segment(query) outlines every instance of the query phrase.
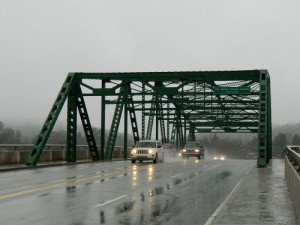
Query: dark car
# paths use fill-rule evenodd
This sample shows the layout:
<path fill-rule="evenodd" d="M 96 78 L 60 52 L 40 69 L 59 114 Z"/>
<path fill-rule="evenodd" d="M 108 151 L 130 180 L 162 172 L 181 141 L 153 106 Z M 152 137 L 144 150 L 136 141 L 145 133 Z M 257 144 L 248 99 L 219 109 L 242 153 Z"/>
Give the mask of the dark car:
<path fill-rule="evenodd" d="M 204 147 L 199 143 L 201 142 L 187 142 L 185 145 L 184 149 L 181 152 L 181 154 L 182 158 L 197 157 L 199 159 L 204 159 L 205 152 Z"/>

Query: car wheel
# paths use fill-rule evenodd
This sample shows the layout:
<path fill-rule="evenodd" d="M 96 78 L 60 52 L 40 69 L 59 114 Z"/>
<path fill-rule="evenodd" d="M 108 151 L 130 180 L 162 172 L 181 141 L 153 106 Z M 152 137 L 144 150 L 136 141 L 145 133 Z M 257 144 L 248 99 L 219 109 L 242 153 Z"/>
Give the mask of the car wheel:
<path fill-rule="evenodd" d="M 157 153 L 155 159 L 153 159 L 153 163 L 157 163 L 157 158 L 158 156 Z"/>
<path fill-rule="evenodd" d="M 131 159 L 132 164 L 133 164 L 137 161 L 135 159 Z"/>
<path fill-rule="evenodd" d="M 200 155 L 196 158 L 201 159 Z"/>
<path fill-rule="evenodd" d="M 142 161 L 144 160 L 139 160 L 140 163 L 144 162 Z"/>

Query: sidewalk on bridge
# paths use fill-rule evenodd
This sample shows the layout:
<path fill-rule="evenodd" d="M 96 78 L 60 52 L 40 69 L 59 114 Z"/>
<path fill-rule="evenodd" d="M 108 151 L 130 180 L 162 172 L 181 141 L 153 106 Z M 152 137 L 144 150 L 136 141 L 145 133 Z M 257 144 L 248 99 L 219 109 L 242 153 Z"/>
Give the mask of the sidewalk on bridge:
<path fill-rule="evenodd" d="M 248 225 L 272 225 L 276 224 L 287 225 L 294 225 L 298 224 L 295 211 L 290 193 L 288 192 L 286 182 L 284 178 L 284 173 L 285 165 L 283 159 L 272 159 L 267 168 L 254 168 L 247 174 L 246 174 L 220 206 L 206 223 L 205 225 L 241 225 L 239 224 Z"/>

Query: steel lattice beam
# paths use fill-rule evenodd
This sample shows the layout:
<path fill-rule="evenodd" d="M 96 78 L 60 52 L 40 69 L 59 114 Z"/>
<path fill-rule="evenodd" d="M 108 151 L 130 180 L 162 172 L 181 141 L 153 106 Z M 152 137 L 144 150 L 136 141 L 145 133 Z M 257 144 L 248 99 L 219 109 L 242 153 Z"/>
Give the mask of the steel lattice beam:
<path fill-rule="evenodd" d="M 68 136 L 67 140 L 68 150 L 68 161 L 76 161 L 76 130 L 75 121 L 77 120 L 75 108 L 80 104 L 73 97 L 78 95 L 75 89 L 77 84 L 84 88 L 79 95 L 80 100 L 85 96 L 101 96 L 101 159 L 104 159 L 104 151 L 107 159 L 111 159 L 122 114 L 123 108 L 125 108 L 124 131 L 127 135 L 127 113 L 129 113 L 133 130 L 134 141 L 139 140 L 138 128 L 141 127 L 142 132 L 141 139 L 151 139 L 154 120 L 156 123 L 156 138 L 158 138 L 158 128 L 160 124 L 160 138 L 170 142 L 183 144 L 186 138 L 186 131 L 190 130 L 188 139 L 194 139 L 195 133 L 208 132 L 254 132 L 258 133 L 259 144 L 258 149 L 258 166 L 265 166 L 268 162 L 272 155 L 271 142 L 271 98 L 270 77 L 267 70 L 248 70 L 244 71 L 232 71 L 158 72 L 118 73 L 77 73 L 69 74 L 50 112 L 27 161 L 27 165 L 35 165 L 49 136 L 66 98 L 68 98 Z M 105 145 L 106 110 L 108 105 L 116 106 L 106 146 Z M 103 85 L 99 86 L 93 84 L 92 80 L 100 80 Z M 127 136 L 124 141 L 124 145 L 127 146 Z M 79 110 L 86 109 L 84 105 L 83 109 L 79 105 Z M 87 111 L 85 111 L 83 117 L 87 116 Z M 148 124 L 145 123 L 148 116 Z M 88 133 L 93 131 L 88 129 Z"/>

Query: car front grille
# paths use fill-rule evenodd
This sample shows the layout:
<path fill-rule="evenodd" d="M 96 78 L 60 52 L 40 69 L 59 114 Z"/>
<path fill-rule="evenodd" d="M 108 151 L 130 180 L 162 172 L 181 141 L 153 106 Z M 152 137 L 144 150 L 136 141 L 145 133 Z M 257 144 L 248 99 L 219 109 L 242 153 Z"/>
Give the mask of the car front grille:
<path fill-rule="evenodd" d="M 148 150 L 137 150 L 137 154 L 148 154 Z"/>

